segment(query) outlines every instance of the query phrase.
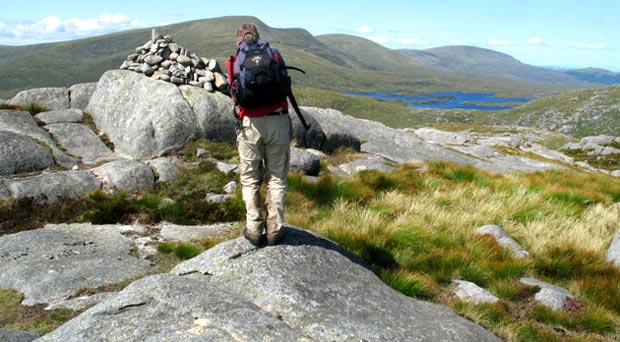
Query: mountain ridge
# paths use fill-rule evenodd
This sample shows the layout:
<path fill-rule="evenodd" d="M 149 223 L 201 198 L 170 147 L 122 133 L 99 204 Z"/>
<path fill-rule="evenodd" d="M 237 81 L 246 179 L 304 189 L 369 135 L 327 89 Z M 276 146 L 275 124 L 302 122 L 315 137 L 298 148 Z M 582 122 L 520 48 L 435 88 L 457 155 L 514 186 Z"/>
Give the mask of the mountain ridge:
<path fill-rule="evenodd" d="M 296 79 L 296 84 L 339 92 L 396 89 L 409 94 L 418 94 L 446 90 L 457 90 L 486 91 L 529 94 L 556 93 L 565 90 L 583 88 L 589 86 L 580 82 L 564 83 L 534 82 L 526 79 L 499 77 L 492 75 L 480 75 L 473 78 L 471 74 L 427 68 L 417 61 L 402 56 L 399 52 L 385 48 L 365 38 L 343 35 L 327 35 L 315 37 L 303 28 L 272 28 L 256 17 L 237 16 L 198 20 L 157 27 L 158 31 L 171 36 L 181 45 L 203 57 L 216 58 L 222 63 L 235 51 L 234 33 L 240 24 L 246 22 L 256 23 L 262 36 L 283 52 L 288 64 L 300 67 L 309 73 Z M 77 83 L 96 81 L 105 71 L 118 68 L 126 57 L 150 38 L 150 27 L 113 33 L 94 37 L 62 42 L 20 46 L 0 46 L 0 97 L 13 96 L 17 91 L 37 87 L 66 86 Z M 351 47 L 351 52 L 342 47 Z"/>

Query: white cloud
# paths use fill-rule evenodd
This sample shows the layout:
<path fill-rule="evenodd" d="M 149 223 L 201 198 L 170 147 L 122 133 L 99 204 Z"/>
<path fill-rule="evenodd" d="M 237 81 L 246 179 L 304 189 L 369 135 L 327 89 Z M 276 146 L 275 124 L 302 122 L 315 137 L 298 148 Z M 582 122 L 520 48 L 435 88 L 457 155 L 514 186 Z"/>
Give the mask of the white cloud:
<path fill-rule="evenodd" d="M 377 43 L 384 44 L 382 43 L 387 43 L 389 42 L 389 38 L 382 36 L 375 36 L 371 37 L 368 37 L 368 39 Z"/>
<path fill-rule="evenodd" d="M 490 39 L 487 43 L 488 45 L 495 46 L 503 46 L 512 44 L 509 42 L 511 41 L 504 40 Z"/>
<path fill-rule="evenodd" d="M 428 45 L 428 42 L 419 39 L 411 38 L 399 38 L 398 37 L 397 42 L 403 45 Z"/>
<path fill-rule="evenodd" d="M 583 49 L 595 50 L 599 50 L 606 49 L 606 46 L 599 44 L 583 44 L 579 46 L 579 47 Z"/>
<path fill-rule="evenodd" d="M 80 38 L 107 33 L 148 26 L 137 19 L 133 19 L 122 13 L 113 14 L 103 13 L 97 18 L 80 19 L 73 17 L 64 21 L 55 16 L 50 16 L 46 17 L 41 20 L 21 23 L 3 23 L 0 26 L 0 36 L 5 40 L 9 40 L 14 44 L 23 44 L 58 41 Z"/>
<path fill-rule="evenodd" d="M 542 39 L 538 38 L 532 38 L 528 40 L 528 45 L 540 45 L 542 43 Z"/>
<path fill-rule="evenodd" d="M 374 32 L 374 30 L 369 26 L 365 24 L 356 29 L 357 32 L 360 33 L 366 34 Z"/>

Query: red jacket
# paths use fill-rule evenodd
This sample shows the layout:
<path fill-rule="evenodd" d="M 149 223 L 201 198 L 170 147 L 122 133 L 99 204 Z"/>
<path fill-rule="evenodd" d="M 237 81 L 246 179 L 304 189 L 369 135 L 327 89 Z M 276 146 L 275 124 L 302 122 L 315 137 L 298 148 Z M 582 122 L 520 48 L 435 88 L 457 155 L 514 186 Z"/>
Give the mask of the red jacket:
<path fill-rule="evenodd" d="M 257 108 L 249 108 L 237 105 L 239 118 L 242 118 L 246 116 L 249 117 L 261 117 L 266 115 L 272 112 L 283 110 L 288 111 L 288 102 L 285 96 L 282 100 Z M 236 86 L 234 79 L 234 64 L 236 55 L 230 57 L 227 61 L 227 69 L 229 81 L 232 91 L 230 92 L 234 94 L 234 90 Z M 277 63 L 281 63 L 277 54 L 278 53 L 274 53 L 274 58 Z M 233 94 L 233 101 L 237 102 L 236 101 Z"/>

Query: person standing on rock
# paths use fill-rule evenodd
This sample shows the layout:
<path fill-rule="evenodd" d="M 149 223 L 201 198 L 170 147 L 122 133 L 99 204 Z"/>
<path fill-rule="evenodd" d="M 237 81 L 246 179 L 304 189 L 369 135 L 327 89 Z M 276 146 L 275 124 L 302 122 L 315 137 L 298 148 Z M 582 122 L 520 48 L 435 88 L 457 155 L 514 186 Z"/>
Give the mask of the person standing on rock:
<path fill-rule="evenodd" d="M 284 200 L 287 189 L 287 177 L 289 168 L 290 144 L 292 129 L 288 108 L 286 87 L 290 87 L 283 58 L 277 50 L 270 48 L 269 44 L 260 38 L 256 24 L 243 24 L 236 33 L 237 53 L 228 60 L 227 65 L 232 98 L 235 103 L 233 111 L 237 120 L 237 140 L 240 162 L 242 194 L 246 209 L 246 226 L 243 234 L 249 242 L 256 246 L 267 244 L 272 245 L 278 244 L 283 239 L 284 207 Z M 266 185 L 265 207 L 267 219 L 263 218 L 260 190 L 263 181 Z"/>

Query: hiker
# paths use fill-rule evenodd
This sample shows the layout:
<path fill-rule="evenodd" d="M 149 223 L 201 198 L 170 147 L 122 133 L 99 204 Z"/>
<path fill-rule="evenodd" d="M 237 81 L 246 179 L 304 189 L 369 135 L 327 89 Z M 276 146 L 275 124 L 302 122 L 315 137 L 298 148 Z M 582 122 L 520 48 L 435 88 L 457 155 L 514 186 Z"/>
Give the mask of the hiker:
<path fill-rule="evenodd" d="M 288 114 L 287 94 L 282 90 L 283 86 L 272 80 L 261 85 L 262 78 L 274 78 L 286 82 L 288 78 L 282 57 L 276 49 L 272 49 L 259 35 L 256 24 L 243 24 L 236 33 L 237 53 L 228 60 L 227 69 L 231 86 L 231 95 L 235 104 L 233 111 L 238 120 L 237 141 L 240 160 L 240 177 L 243 199 L 247 210 L 244 237 L 255 246 L 266 244 L 277 245 L 283 239 L 284 207 L 284 200 L 287 189 L 287 177 L 289 169 L 290 143 L 292 132 L 291 120 Z M 263 217 L 260 192 L 260 188 L 263 182 L 267 185 L 265 200 L 266 218 Z M 268 73 L 274 70 L 280 74 L 273 76 Z"/>

